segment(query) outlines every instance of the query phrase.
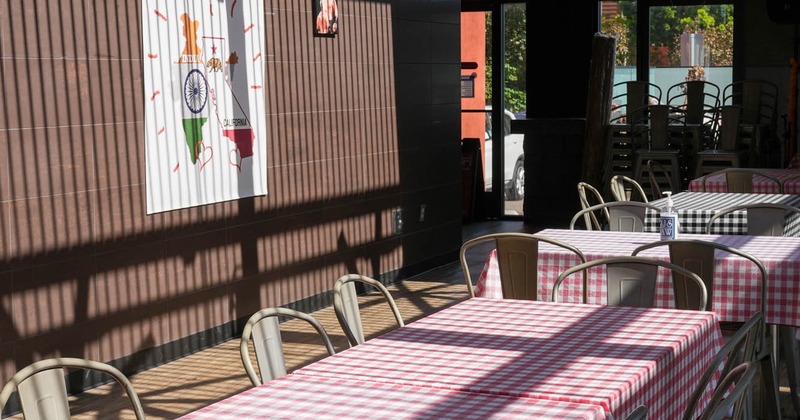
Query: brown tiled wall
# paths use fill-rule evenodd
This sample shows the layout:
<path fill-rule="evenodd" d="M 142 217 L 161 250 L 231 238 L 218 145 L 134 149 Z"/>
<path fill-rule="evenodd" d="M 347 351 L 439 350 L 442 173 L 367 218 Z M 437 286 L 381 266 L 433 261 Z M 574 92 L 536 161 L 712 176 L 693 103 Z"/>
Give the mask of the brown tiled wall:
<path fill-rule="evenodd" d="M 24 2 L 13 0 L 0 2 L 0 56 L 2 60 L 2 98 L 0 102 L 0 290 L 0 383 L 32 360 L 58 355 L 84 357 L 103 361 L 124 360 L 128 371 L 210 344 L 205 338 L 235 333 L 230 323 L 266 306 L 285 305 L 326 293 L 341 274 L 356 272 L 392 279 L 454 260 L 461 241 L 459 122 L 459 0 L 340 1 L 340 35 L 334 39 L 311 37 L 311 0 L 265 0 L 268 172 L 269 195 L 151 215 L 145 212 L 143 63 L 141 2 L 88 2 L 73 0 Z M 391 212 L 401 207 L 405 221 L 402 235 L 392 235 Z M 427 204 L 427 221 L 418 223 L 419 204 Z M 180 349 L 166 350 L 165 344 L 181 341 Z"/>

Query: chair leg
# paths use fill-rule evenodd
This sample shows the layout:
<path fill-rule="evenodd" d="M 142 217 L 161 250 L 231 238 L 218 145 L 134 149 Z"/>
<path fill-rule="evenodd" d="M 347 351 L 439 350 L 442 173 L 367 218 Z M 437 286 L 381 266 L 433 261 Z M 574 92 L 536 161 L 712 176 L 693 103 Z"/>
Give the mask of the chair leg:
<path fill-rule="evenodd" d="M 778 382 L 775 376 L 774 363 L 773 358 L 777 356 L 773 354 L 768 354 L 760 359 L 761 382 L 760 391 L 760 410 L 764 419 L 781 419 Z"/>
<path fill-rule="evenodd" d="M 796 412 L 800 414 L 800 344 L 796 337 L 797 327 L 780 326 L 780 339 L 782 344 L 783 356 L 786 364 L 787 376 L 789 383 L 792 403 Z"/>

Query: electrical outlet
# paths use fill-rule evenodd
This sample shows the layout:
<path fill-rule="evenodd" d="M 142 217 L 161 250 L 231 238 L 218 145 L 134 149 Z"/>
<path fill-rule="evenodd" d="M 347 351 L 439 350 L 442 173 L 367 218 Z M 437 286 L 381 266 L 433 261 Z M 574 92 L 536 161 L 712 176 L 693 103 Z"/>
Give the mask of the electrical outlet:
<path fill-rule="evenodd" d="M 426 214 L 427 206 L 426 204 L 422 204 L 420 205 L 419 214 L 419 222 L 425 222 L 426 220 Z"/>
<path fill-rule="evenodd" d="M 398 208 L 392 211 L 392 216 L 393 234 L 398 235 L 402 234 L 403 227 L 402 210 Z"/>

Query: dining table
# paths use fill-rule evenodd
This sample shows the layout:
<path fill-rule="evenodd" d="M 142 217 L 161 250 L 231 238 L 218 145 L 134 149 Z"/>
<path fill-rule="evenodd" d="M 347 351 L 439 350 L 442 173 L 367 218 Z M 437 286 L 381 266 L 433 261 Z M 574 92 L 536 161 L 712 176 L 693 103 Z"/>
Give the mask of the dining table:
<path fill-rule="evenodd" d="M 193 420 L 300 419 L 316 420 L 331 419 L 454 419 L 564 419 L 599 420 L 608 419 L 602 407 L 598 405 L 470 392 L 441 388 L 349 379 L 290 374 L 237 394 L 181 417 L 182 420 Z"/>
<path fill-rule="evenodd" d="M 680 234 L 678 238 L 695 239 L 715 242 L 739 249 L 758 258 L 765 266 L 768 277 L 765 322 L 769 324 L 800 327 L 800 237 L 790 237 L 705 234 Z M 756 266 L 744 258 L 717 250 L 715 254 L 714 280 L 713 291 L 709 291 L 714 312 L 725 322 L 744 322 L 756 311 L 760 310 L 761 289 L 759 272 Z M 590 260 L 608 257 L 630 255 L 634 249 L 642 245 L 660 240 L 659 233 L 573 230 L 548 228 L 535 233 L 576 246 Z M 553 285 L 560 274 L 568 268 L 580 263 L 578 256 L 548 243 L 540 243 L 538 258 L 538 299 L 551 301 Z M 503 298 L 496 250 L 491 250 L 475 286 L 475 295 L 490 298 Z M 607 294 L 604 270 L 599 266 L 587 271 L 588 303 L 607 304 Z M 655 300 L 656 307 L 674 308 L 673 290 L 669 269 L 658 269 Z M 577 274 L 565 279 L 560 288 L 558 300 L 568 302 L 581 302 L 583 298 L 582 278 Z M 654 248 L 639 254 L 669 261 L 669 251 L 667 246 Z"/>
<path fill-rule="evenodd" d="M 763 203 L 770 203 L 783 204 L 797 207 L 800 206 L 800 195 L 786 194 L 728 193 L 694 192 L 685 191 L 672 195 L 672 201 L 677 211 L 679 223 L 679 233 L 707 233 L 707 225 L 710 218 L 720 211 L 736 205 Z M 739 210 L 720 217 L 713 226 L 712 233 L 738 235 L 747 233 L 747 210 Z M 800 236 L 800 214 L 796 212 L 786 214 L 784 236 Z M 645 215 L 643 231 L 650 232 L 659 232 L 659 211 L 647 209 Z M 649 202 L 654 206 L 662 208 L 666 205 L 666 197 Z"/>
<path fill-rule="evenodd" d="M 749 168 L 758 173 L 753 176 L 752 187 L 752 193 L 771 194 L 776 194 L 781 193 L 780 188 L 774 181 L 758 174 L 762 173 L 775 178 L 779 181 L 785 194 L 800 194 L 800 168 Z M 701 192 L 714 192 L 723 193 L 727 192 L 727 182 L 725 173 L 720 172 L 705 175 L 691 180 L 687 188 L 688 191 Z"/>
<path fill-rule="evenodd" d="M 297 370 L 292 374 L 317 378 L 359 381 L 402 387 L 409 386 L 509 397 L 600 406 L 607 418 L 623 419 L 640 405 L 646 405 L 652 418 L 680 418 L 688 404 L 689 398 L 709 362 L 719 350 L 723 342 L 715 312 L 654 308 L 644 308 L 504 299 L 476 298 L 469 299 Z M 703 394 L 698 410 L 704 408 L 713 390 L 709 389 Z"/>

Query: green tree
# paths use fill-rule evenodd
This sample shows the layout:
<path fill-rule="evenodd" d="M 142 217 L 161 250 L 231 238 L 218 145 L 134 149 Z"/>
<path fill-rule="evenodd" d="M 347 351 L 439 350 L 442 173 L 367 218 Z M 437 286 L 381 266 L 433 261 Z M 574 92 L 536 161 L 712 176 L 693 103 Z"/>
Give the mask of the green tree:
<path fill-rule="evenodd" d="M 526 4 L 510 4 L 505 6 L 505 52 L 504 69 L 506 74 L 504 90 L 506 108 L 515 113 L 526 111 L 526 70 L 527 66 L 526 35 Z M 486 29 L 486 49 L 487 53 L 486 78 L 487 103 L 491 103 L 492 66 L 493 56 L 491 55 L 493 15 L 487 12 Z"/>
<path fill-rule="evenodd" d="M 704 33 L 704 41 L 709 57 L 709 66 L 732 66 L 733 26 L 733 5 L 704 5 L 702 6 L 670 6 L 649 8 L 650 26 L 649 31 L 652 65 L 680 66 L 680 36 L 684 33 Z M 637 1 L 622 0 L 618 2 L 620 12 L 612 16 L 604 16 L 601 24 L 602 32 L 617 37 L 617 66 L 635 66 L 636 24 Z M 664 50 L 668 51 L 665 56 L 656 53 Z M 657 61 L 663 58 L 666 62 Z"/>

